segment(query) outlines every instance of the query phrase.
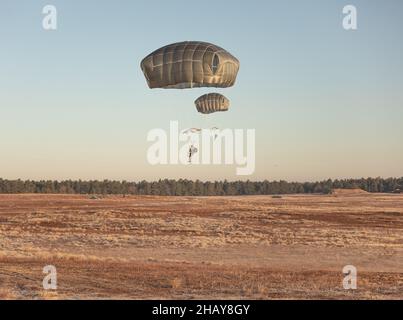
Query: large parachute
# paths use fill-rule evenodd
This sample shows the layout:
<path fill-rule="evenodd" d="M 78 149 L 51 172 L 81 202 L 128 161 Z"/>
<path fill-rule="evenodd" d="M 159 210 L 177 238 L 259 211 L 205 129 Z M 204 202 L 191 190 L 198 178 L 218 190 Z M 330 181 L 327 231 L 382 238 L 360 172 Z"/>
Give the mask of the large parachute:
<path fill-rule="evenodd" d="M 187 41 L 178 43 L 170 44 L 155 51 L 142 60 L 141 67 L 148 84 L 149 88 L 180 89 L 202 87 L 213 87 L 224 88 L 234 86 L 240 65 L 238 60 L 227 51 L 211 43 L 192 41 Z"/>
<path fill-rule="evenodd" d="M 201 113 L 205 114 L 209 114 L 217 112 L 221 112 L 228 111 L 230 103 L 228 99 L 224 96 L 218 93 L 209 93 L 211 94 L 206 94 L 198 98 L 195 102 L 196 107 L 198 112 Z"/>

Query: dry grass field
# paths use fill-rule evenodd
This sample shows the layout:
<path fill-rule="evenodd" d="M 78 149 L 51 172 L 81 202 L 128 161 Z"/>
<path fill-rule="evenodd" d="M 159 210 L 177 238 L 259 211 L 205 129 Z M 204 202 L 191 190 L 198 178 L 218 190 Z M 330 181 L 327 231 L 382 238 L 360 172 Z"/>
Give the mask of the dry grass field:
<path fill-rule="evenodd" d="M 285 196 L 278 198 L 267 196 L 233 197 L 195 197 L 109 196 L 98 199 L 77 195 L 0 195 L 0 299 L 269 299 L 403 299 L 403 195 L 337 192 L 328 196 L 311 195 Z M 44 291 L 42 287 L 44 265 L 55 265 L 58 273 L 58 290 L 53 292 Z M 350 291 L 343 290 L 343 266 L 351 264 L 358 268 L 358 290 Z"/>

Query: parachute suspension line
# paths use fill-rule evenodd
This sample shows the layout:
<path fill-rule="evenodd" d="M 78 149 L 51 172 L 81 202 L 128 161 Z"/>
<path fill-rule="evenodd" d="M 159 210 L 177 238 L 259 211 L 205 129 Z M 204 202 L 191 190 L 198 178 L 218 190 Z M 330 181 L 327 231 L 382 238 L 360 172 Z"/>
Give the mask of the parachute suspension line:
<path fill-rule="evenodd" d="M 174 43 L 160 48 L 151 53 L 142 60 L 140 66 L 150 89 L 157 88 L 168 88 L 179 89 L 207 87 L 225 88 L 234 86 L 240 66 L 239 60 L 227 51 L 220 47 L 210 43 L 197 41 L 186 41 L 184 42 Z M 229 99 L 218 93 L 210 93 L 199 97 L 195 102 L 197 111 L 202 114 L 201 120 L 203 129 L 215 130 L 210 124 L 215 119 L 210 119 L 209 114 L 228 111 L 230 104 Z M 185 123 L 180 124 L 180 128 L 189 127 L 195 129 L 196 124 L 191 112 L 186 108 L 185 113 L 190 112 L 186 115 L 181 117 Z M 194 148 L 190 148 L 190 159 L 193 154 L 199 152 Z"/>
<path fill-rule="evenodd" d="M 208 129 L 206 130 L 210 129 L 211 116 L 207 115 L 203 115 L 204 121 L 203 119 L 203 124 L 204 128 L 202 129 Z"/>
<path fill-rule="evenodd" d="M 191 108 L 185 108 L 185 112 L 184 113 L 186 114 L 184 118 L 185 118 L 186 123 L 183 123 L 182 126 L 182 130 L 184 129 L 191 128 L 195 125 L 194 124 L 193 122 Z"/>

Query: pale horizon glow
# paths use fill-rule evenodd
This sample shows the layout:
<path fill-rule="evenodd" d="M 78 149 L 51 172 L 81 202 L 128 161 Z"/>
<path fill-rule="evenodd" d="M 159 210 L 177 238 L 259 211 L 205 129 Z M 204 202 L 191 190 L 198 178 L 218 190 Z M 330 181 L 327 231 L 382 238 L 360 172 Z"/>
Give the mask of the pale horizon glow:
<path fill-rule="evenodd" d="M 314 181 L 332 178 L 403 177 L 403 71 L 403 1 L 352 0 L 358 11 L 358 31 L 345 31 L 342 26 L 344 3 L 336 0 L 279 1 L 255 0 L 233 3 L 202 0 L 203 4 L 179 0 L 154 2 L 145 1 L 95 1 L 61 0 L 41 1 L 3 0 L 0 7 L 0 178 L 10 179 L 57 180 L 69 179 L 96 180 L 110 179 L 131 181 L 167 179 L 234 180 L 263 180 Z M 256 172 L 251 176 L 235 176 L 236 166 L 182 166 L 178 165 L 152 166 L 147 163 L 147 131 L 156 128 L 169 129 L 170 120 L 178 120 L 182 129 L 193 127 L 208 127 L 256 129 Z M 140 68 L 140 59 L 161 46 L 183 40 L 192 40 L 212 42 L 228 50 L 240 60 L 241 66 L 236 85 L 229 89 L 149 90 Z M 228 112 L 205 117 L 197 113 L 193 101 L 201 95 L 210 92 L 223 93 L 232 103 Z M 42 30 L 42 7 L 53 4 L 58 9 L 58 31 Z M 196 10 L 205 6 L 210 8 L 208 15 Z"/>

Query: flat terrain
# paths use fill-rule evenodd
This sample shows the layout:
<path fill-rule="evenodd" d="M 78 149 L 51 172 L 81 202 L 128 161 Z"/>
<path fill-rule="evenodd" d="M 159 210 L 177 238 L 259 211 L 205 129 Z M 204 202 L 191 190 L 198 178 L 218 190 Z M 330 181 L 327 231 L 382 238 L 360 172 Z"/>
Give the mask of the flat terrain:
<path fill-rule="evenodd" d="M 233 197 L 196 197 L 110 196 L 93 200 L 88 196 L 66 195 L 0 195 L 0 299 L 199 299 L 278 299 L 403 299 L 403 195 L 341 193 L 327 196 L 284 196 L 280 198 L 268 196 Z M 42 268 L 47 265 L 55 265 L 58 273 L 58 290 L 53 293 L 42 289 Z M 358 270 L 358 290 L 344 291 L 342 284 L 343 277 L 342 270 L 345 265 L 354 265 Z"/>

